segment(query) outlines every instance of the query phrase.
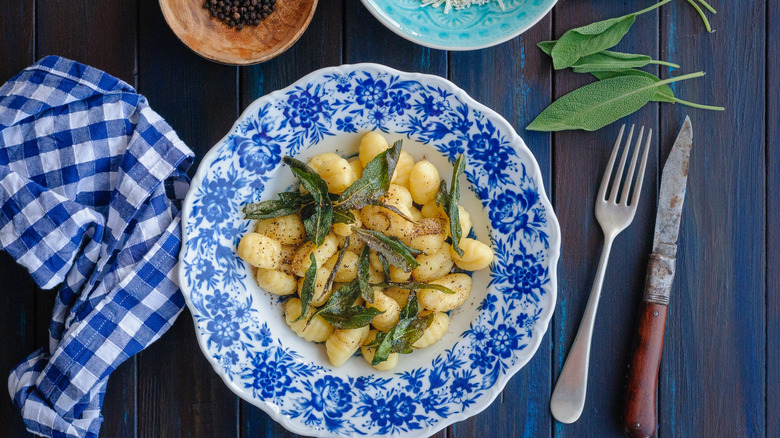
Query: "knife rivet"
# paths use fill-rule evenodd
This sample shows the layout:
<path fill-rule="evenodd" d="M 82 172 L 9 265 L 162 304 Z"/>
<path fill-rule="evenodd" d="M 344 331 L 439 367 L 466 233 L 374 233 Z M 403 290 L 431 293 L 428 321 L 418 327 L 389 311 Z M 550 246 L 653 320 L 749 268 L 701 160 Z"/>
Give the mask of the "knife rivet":
<path fill-rule="evenodd" d="M 653 315 L 656 316 L 658 316 L 659 312 L 658 314 L 658 311 L 654 311 Z"/>

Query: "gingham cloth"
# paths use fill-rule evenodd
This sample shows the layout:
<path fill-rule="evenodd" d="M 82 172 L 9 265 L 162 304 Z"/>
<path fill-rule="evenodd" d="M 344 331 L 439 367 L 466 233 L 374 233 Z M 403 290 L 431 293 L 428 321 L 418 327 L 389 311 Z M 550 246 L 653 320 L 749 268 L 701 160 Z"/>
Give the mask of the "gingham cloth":
<path fill-rule="evenodd" d="M 102 420 L 100 410 L 109 374 L 124 361 L 150 344 L 169 328 L 185 304 L 176 282 L 175 271 L 180 243 L 180 202 L 190 185 L 186 173 L 194 156 L 169 125 L 127 84 L 99 70 L 52 55 L 41 60 L 0 87 L 0 246 L 26 267 L 38 285 L 45 289 L 58 288 L 47 348 L 38 349 L 12 371 L 8 381 L 9 391 L 30 432 L 51 437 L 96 437 Z"/>

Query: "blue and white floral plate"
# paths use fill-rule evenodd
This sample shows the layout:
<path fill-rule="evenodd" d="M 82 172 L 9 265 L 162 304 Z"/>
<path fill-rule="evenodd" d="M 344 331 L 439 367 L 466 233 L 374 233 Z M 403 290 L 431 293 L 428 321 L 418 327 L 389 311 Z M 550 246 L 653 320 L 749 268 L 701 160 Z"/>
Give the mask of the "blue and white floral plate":
<path fill-rule="evenodd" d="M 527 30 L 544 17 L 558 0 L 503 0 L 504 10 L 496 1 L 482 5 L 473 5 L 460 10 L 452 9 L 445 15 L 443 5 L 438 7 L 422 6 L 422 0 L 361 0 L 367 9 L 385 26 L 402 37 L 418 44 L 437 49 L 450 50 L 475 50 L 493 46 L 514 38 Z"/>
<path fill-rule="evenodd" d="M 423 436 L 484 410 L 502 390 L 509 378 L 532 358 L 549 324 L 556 298 L 556 267 L 560 245 L 560 229 L 544 190 L 539 167 L 527 147 L 505 119 L 474 100 L 447 80 L 434 76 L 401 72 L 373 63 L 322 69 L 285 88 L 254 101 L 227 134 L 203 159 L 183 207 L 184 238 L 179 267 L 180 283 L 193 317 L 200 346 L 218 374 L 235 393 L 259 407 L 292 432 L 320 436 Z M 438 344 L 402 357 L 397 368 L 390 372 L 377 372 L 358 356 L 336 370 L 329 365 L 324 347 L 298 338 L 283 321 L 283 306 L 276 297 L 258 288 L 247 265 L 235 255 L 236 244 L 253 225 L 240 213 L 242 204 L 274 198 L 294 183 L 291 172 L 280 161 L 287 154 L 305 159 L 327 150 L 354 156 L 361 135 L 370 130 L 383 131 L 389 140 L 404 139 L 404 149 L 417 159 L 429 158 L 446 176 L 456 155 L 466 153 L 468 162 L 463 180 L 462 203 L 470 213 L 477 239 L 491 241 L 497 256 L 490 269 L 475 273 L 470 299 L 451 313 L 451 326 Z"/>

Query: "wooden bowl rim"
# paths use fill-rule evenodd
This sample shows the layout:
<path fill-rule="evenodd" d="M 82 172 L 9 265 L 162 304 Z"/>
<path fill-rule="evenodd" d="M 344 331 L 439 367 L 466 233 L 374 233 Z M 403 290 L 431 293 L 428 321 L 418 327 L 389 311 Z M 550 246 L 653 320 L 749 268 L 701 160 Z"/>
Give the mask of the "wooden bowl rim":
<path fill-rule="evenodd" d="M 163 6 L 163 3 L 170 5 L 173 0 L 159 0 L 158 3 L 165 19 L 166 23 L 176 36 L 179 41 L 192 51 L 202 57 L 216 63 L 234 66 L 247 66 L 261 63 L 269 60 L 279 55 L 289 49 L 292 45 L 296 43 L 308 27 L 313 18 L 315 12 L 317 8 L 319 0 L 312 0 L 312 7 L 308 15 L 302 25 L 292 37 L 284 44 L 275 50 L 251 59 L 242 60 L 238 62 L 230 61 L 220 58 L 209 53 L 197 50 L 190 46 L 182 37 L 179 33 L 179 29 L 172 26 L 172 19 L 166 10 L 167 8 Z"/>

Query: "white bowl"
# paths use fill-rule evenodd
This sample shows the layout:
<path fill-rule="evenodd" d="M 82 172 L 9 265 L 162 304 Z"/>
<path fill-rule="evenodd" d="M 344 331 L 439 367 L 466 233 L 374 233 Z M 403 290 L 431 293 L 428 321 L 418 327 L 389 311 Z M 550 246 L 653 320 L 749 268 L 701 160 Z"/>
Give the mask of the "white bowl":
<path fill-rule="evenodd" d="M 180 283 L 195 322 L 196 333 L 203 352 L 231 390 L 262 409 L 291 432 L 317 436 L 426 436 L 485 409 L 501 391 L 509 378 L 531 360 L 548 326 L 556 300 L 556 267 L 560 246 L 560 229 L 545 193 L 539 168 L 527 147 L 505 119 L 477 102 L 447 80 L 435 76 L 400 72 L 378 64 L 357 64 L 324 69 L 310 74 L 290 86 L 258 99 L 247 108 L 228 134 L 204 157 L 183 205 L 183 240 L 179 268 Z M 416 159 L 425 157 L 436 165 L 446 180 L 456 156 L 463 151 L 469 160 L 462 180 L 461 202 L 470 213 L 477 239 L 491 242 L 497 256 L 490 269 L 475 273 L 472 292 L 465 304 L 451 313 L 451 325 L 440 342 L 400 358 L 398 367 L 388 373 L 374 370 L 360 357 L 337 369 L 329 366 L 324 346 L 310 343 L 296 336 L 285 323 L 278 298 L 258 288 L 247 265 L 235 255 L 236 244 L 252 225 L 241 213 L 242 204 L 274 198 L 295 183 L 291 173 L 280 161 L 285 154 L 304 159 L 325 151 L 336 151 L 346 156 L 355 155 L 360 136 L 369 130 L 380 130 L 391 141 L 404 139 L 404 149 Z"/>

